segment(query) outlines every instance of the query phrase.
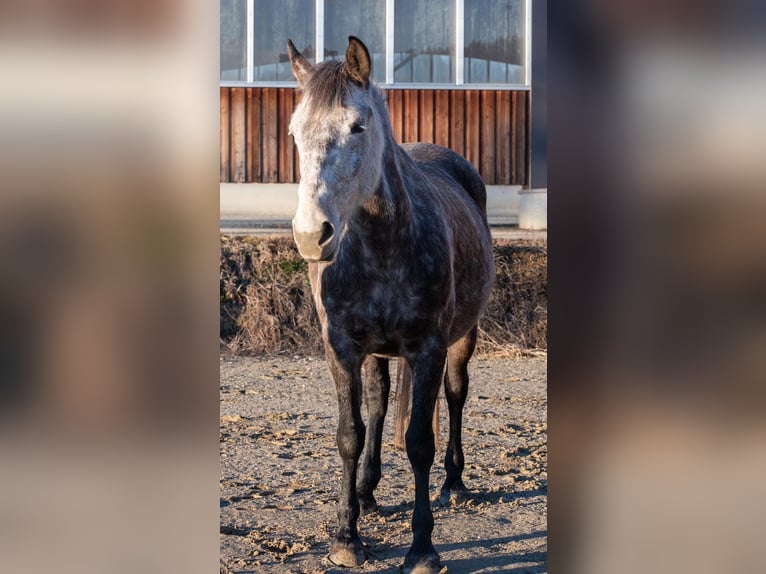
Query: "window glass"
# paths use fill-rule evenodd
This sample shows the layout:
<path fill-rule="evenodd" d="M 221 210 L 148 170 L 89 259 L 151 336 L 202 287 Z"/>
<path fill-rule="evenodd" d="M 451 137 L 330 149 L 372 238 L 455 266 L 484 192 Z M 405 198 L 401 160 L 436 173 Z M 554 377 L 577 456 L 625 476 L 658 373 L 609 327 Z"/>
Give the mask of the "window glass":
<path fill-rule="evenodd" d="M 464 0 L 464 48 L 463 75 L 465 84 L 496 84 L 523 85 L 526 81 L 526 13 L 529 2 L 522 0 Z M 394 83 L 455 84 L 455 43 L 456 9 L 454 0 L 394 0 Z M 257 82 L 293 81 L 286 49 L 287 38 L 292 38 L 298 48 L 309 61 L 315 62 L 315 0 L 253 0 L 253 80 Z M 386 2 L 382 0 L 324 0 L 324 59 L 342 59 L 348 44 L 348 35 L 356 35 L 367 45 L 372 59 L 374 80 L 382 84 L 386 77 Z M 220 0 L 220 76 L 222 81 L 247 81 L 247 0 Z"/>
<path fill-rule="evenodd" d="M 464 0 L 465 48 L 464 74 L 466 83 L 498 83 L 525 84 L 526 50 L 526 2 L 522 0 Z"/>
<path fill-rule="evenodd" d="M 221 0 L 220 5 L 220 74 L 221 80 L 236 81 L 246 81 L 246 0 Z"/>
<path fill-rule="evenodd" d="M 362 40 L 368 48 L 372 61 L 372 77 L 377 82 L 385 82 L 385 2 L 380 0 L 325 0 L 325 50 L 324 57 L 327 61 L 331 59 L 342 60 L 348 45 L 348 36 L 353 35 Z"/>
<path fill-rule="evenodd" d="M 454 83 L 455 53 L 455 3 L 441 0 L 396 0 L 395 5 L 394 58 L 394 81 L 405 83 Z"/>
<path fill-rule="evenodd" d="M 314 0 L 254 0 L 254 81 L 290 81 L 294 79 L 291 70 L 286 48 L 288 37 L 292 40 L 300 52 L 310 61 L 314 62 L 315 20 Z"/>

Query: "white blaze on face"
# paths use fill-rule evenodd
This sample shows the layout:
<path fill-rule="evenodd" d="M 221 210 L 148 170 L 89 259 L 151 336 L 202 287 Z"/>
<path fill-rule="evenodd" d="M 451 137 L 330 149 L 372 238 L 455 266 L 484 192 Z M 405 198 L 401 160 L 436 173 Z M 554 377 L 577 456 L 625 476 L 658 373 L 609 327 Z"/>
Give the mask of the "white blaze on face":
<path fill-rule="evenodd" d="M 330 213 L 327 205 L 328 187 L 326 173 L 323 177 L 326 152 L 332 138 L 329 121 L 313 121 L 309 123 L 306 119 L 307 113 L 306 103 L 302 102 L 295 112 L 291 122 L 291 132 L 294 136 L 300 157 L 301 178 L 298 191 L 298 207 L 293 222 L 294 232 L 298 234 L 314 234 L 328 221 L 334 225 L 337 221 L 337 217 Z"/>
<path fill-rule="evenodd" d="M 333 219 L 322 205 L 323 201 L 327 195 L 325 186 L 309 185 L 302 180 L 298 189 L 298 206 L 293 221 L 293 227 L 295 231 L 302 233 L 310 233 L 320 228 L 324 222 Z"/>

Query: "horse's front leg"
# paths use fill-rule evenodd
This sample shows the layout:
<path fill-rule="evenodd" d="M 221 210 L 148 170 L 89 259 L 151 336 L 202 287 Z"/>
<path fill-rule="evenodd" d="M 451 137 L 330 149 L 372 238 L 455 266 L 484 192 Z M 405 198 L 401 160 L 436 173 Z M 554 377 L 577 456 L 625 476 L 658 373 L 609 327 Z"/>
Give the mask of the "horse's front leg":
<path fill-rule="evenodd" d="M 330 547 L 330 560 L 337 565 L 352 567 L 361 565 L 366 560 L 357 526 L 360 510 L 356 488 L 357 466 L 364 442 L 365 429 L 361 416 L 361 358 L 351 357 L 339 358 L 328 343 L 326 347 L 327 360 L 336 389 L 339 410 L 338 415 L 337 444 L 343 467 L 341 492 L 338 504 L 338 529 Z"/>
<path fill-rule="evenodd" d="M 410 361 L 413 370 L 411 418 L 405 437 L 408 457 L 414 472 L 415 482 L 415 503 L 412 520 L 413 542 L 406 556 L 402 570 L 406 573 L 415 573 L 422 574 L 439 572 L 441 566 L 439 556 L 433 546 L 431 537 L 434 523 L 429 494 L 429 473 L 434 460 L 435 450 L 432 420 L 446 357 L 446 348 L 442 345 L 434 344 Z"/>
<path fill-rule="evenodd" d="M 368 432 L 361 467 L 361 474 L 358 487 L 362 515 L 377 511 L 377 503 L 374 496 L 374 491 L 381 479 L 381 449 L 384 419 L 386 415 L 390 388 L 389 359 L 369 356 L 364 361 L 365 378 L 364 393 L 364 399 L 367 410 L 367 416 Z"/>

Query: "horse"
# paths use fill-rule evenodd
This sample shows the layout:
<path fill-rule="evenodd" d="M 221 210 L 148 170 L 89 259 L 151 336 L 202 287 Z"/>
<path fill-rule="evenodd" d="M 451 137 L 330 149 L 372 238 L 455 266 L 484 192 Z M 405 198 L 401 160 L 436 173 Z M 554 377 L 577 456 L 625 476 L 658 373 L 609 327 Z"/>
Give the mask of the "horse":
<path fill-rule="evenodd" d="M 341 491 L 337 508 L 339 526 L 331 542 L 328 559 L 338 566 L 357 567 L 367 560 L 357 527 L 358 516 L 378 510 L 374 492 L 381 477 L 381 442 L 390 388 L 389 359 L 397 356 L 411 378 L 411 413 L 405 436 L 406 450 L 415 478 L 415 501 L 411 521 L 413 540 L 400 570 L 406 573 L 436 573 L 443 567 L 431 540 L 434 523 L 429 497 L 429 474 L 435 455 L 432 419 L 442 379 L 449 410 L 449 437 L 445 460 L 446 478 L 440 493 L 444 502 L 468 496 L 462 477 L 464 458 L 461 439 L 462 413 L 468 390 L 467 365 L 476 346 L 478 321 L 487 304 L 494 274 L 492 244 L 486 217 L 486 190 L 480 175 L 470 163 L 452 150 L 431 144 L 396 144 L 383 94 L 371 81 L 371 55 L 362 41 L 351 35 L 344 60 L 311 64 L 288 39 L 288 55 L 301 97 L 288 126 L 299 153 L 301 179 L 292 230 L 299 253 L 306 260 L 328 366 L 336 389 L 338 408 L 337 445 L 342 463 Z M 360 413 L 363 399 L 367 410 L 367 428 Z"/>

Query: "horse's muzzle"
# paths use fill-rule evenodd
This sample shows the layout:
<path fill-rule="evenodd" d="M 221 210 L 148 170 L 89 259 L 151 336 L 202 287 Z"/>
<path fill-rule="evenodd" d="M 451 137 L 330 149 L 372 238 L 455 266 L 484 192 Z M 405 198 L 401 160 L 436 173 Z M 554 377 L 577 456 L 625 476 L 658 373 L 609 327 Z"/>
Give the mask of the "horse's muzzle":
<path fill-rule="evenodd" d="M 333 258 L 336 248 L 335 227 L 328 221 L 324 221 L 319 229 L 306 232 L 296 230 L 295 225 L 295 221 L 293 221 L 293 235 L 300 254 L 303 258 L 310 262 L 329 261 Z"/>

